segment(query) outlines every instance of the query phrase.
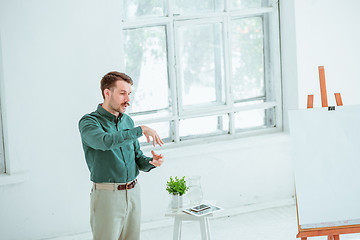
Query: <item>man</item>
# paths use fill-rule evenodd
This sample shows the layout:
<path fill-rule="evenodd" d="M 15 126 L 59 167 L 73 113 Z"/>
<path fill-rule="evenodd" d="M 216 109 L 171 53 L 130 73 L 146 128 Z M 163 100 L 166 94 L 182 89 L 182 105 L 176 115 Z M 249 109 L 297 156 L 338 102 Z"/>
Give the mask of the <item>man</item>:
<path fill-rule="evenodd" d="M 144 134 L 149 143 L 152 137 L 154 147 L 156 143 L 162 147 L 163 142 L 156 131 L 146 126 L 142 126 L 134 127 L 134 123 L 130 117 L 124 113 L 129 105 L 132 83 L 132 79 L 124 73 L 116 72 L 110 72 L 101 79 L 101 89 L 104 100 L 103 104 L 99 104 L 96 111 L 82 117 L 79 122 L 79 128 L 86 160 L 90 173 L 93 184 L 91 195 L 91 214 L 90 219 L 94 240 L 136 240 L 140 239 L 140 193 L 139 184 L 136 178 L 141 170 L 147 172 L 163 163 L 164 158 L 162 154 L 159 155 L 152 151 L 153 158 L 145 157 L 140 148 L 139 143 L 137 139 Z"/>

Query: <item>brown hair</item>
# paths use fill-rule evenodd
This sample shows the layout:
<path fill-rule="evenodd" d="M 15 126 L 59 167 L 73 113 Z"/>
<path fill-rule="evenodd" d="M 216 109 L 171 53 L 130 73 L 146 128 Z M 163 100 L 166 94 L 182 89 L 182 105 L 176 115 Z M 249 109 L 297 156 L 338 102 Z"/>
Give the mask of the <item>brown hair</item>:
<path fill-rule="evenodd" d="M 122 80 L 120 81 L 124 81 L 132 85 L 133 85 L 133 81 L 132 81 L 131 77 L 130 77 L 124 73 L 119 72 L 115 71 L 112 71 L 103 76 L 102 80 L 101 81 L 101 89 L 103 98 L 105 99 L 104 92 L 105 89 L 110 89 L 115 86 L 116 82 L 117 81 Z"/>

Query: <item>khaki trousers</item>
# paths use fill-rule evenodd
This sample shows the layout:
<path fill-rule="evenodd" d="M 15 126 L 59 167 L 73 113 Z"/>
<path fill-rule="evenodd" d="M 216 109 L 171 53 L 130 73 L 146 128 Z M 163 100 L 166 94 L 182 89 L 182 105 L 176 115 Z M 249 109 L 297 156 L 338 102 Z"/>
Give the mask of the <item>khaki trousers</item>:
<path fill-rule="evenodd" d="M 91 207 L 90 222 L 94 240 L 139 240 L 140 238 L 141 204 L 139 183 L 137 183 L 134 188 L 127 190 L 114 190 L 116 191 L 100 189 L 93 189 L 91 193 L 91 200 L 90 209 Z"/>

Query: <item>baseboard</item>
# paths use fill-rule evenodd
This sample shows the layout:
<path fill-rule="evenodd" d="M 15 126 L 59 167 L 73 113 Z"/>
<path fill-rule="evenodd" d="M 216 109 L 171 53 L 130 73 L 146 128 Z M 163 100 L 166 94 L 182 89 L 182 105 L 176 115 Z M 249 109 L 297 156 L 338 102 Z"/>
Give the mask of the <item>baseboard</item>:
<path fill-rule="evenodd" d="M 263 210 L 271 208 L 282 207 L 296 204 L 293 198 L 289 198 L 291 199 L 286 199 L 278 201 L 264 203 L 260 203 L 243 206 L 236 208 L 229 209 L 225 209 L 215 214 L 213 218 L 216 219 L 226 217 L 235 216 L 241 214 L 246 213 Z M 173 219 L 171 218 L 155 221 L 143 223 L 141 225 L 141 230 L 146 231 L 154 229 L 168 227 L 173 225 Z M 48 239 L 50 240 L 91 240 L 92 236 L 91 231 L 87 233 L 77 234 L 76 235 L 66 236 Z"/>

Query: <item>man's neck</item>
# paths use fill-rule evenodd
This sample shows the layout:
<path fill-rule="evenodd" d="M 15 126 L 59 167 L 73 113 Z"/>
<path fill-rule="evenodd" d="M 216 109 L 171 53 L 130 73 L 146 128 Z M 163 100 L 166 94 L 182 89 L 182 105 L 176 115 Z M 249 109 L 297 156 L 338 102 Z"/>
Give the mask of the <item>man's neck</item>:
<path fill-rule="evenodd" d="M 104 103 L 100 105 L 107 111 L 112 114 L 116 116 L 116 118 L 118 118 L 120 113 L 116 111 L 115 111 L 108 105 Z"/>

